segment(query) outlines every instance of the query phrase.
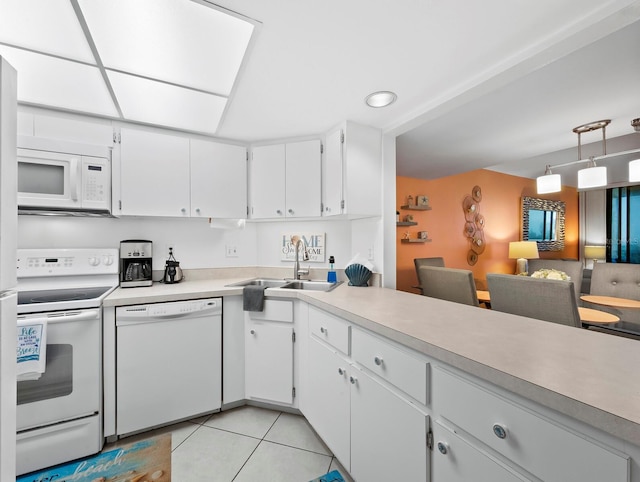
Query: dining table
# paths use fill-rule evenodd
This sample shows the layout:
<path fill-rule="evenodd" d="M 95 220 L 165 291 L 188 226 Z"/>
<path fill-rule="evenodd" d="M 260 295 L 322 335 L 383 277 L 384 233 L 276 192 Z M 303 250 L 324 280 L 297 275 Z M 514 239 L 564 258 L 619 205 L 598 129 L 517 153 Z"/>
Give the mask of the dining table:
<path fill-rule="evenodd" d="M 640 301 L 638 300 L 609 296 L 595 295 L 581 295 L 581 300 L 589 303 L 615 308 L 631 308 L 640 309 Z"/>
<path fill-rule="evenodd" d="M 613 314 L 595 309 L 583 307 L 578 307 L 579 316 L 582 323 L 596 323 L 601 324 L 612 323 L 616 323 L 620 321 L 619 317 Z M 491 299 L 490 292 L 486 290 L 476 290 L 479 303 L 485 303 L 490 308 Z"/>

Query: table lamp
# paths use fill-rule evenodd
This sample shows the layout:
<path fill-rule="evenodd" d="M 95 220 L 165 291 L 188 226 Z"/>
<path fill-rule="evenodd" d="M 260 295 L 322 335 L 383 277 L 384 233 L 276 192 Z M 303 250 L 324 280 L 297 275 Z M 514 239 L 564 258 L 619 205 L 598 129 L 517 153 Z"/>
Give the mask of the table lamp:
<path fill-rule="evenodd" d="M 606 259 L 606 246 L 597 246 L 589 245 L 584 247 L 584 254 L 585 258 L 593 260 L 593 265 L 599 260 Z"/>
<path fill-rule="evenodd" d="M 515 274 L 528 274 L 528 259 L 535 259 L 539 258 L 537 246 L 537 242 L 533 241 L 518 241 L 509 243 L 509 259 L 516 259 L 516 269 Z"/>

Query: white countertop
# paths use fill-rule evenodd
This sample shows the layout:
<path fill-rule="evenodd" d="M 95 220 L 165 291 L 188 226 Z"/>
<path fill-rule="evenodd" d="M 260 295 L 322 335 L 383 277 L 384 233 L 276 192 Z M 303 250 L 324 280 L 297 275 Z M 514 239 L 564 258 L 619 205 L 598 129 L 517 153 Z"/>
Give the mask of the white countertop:
<path fill-rule="evenodd" d="M 344 283 L 330 292 L 267 289 L 266 297 L 298 298 L 431 357 L 437 359 L 517 394 L 639 446 L 640 438 L 640 343 L 635 340 L 463 305 L 390 289 L 373 287 L 351 287 Z M 251 277 L 193 280 L 170 285 L 157 284 L 144 288 L 117 288 L 105 301 L 103 306 L 116 306 L 242 294 L 242 288 L 225 286 Z"/>

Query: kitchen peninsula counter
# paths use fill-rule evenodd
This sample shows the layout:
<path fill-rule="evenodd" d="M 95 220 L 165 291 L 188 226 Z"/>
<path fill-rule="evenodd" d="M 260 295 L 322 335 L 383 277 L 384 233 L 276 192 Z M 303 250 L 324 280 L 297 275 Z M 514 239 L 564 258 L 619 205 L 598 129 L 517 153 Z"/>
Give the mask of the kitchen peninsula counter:
<path fill-rule="evenodd" d="M 636 375 L 640 363 L 640 345 L 634 340 L 454 303 L 390 289 L 374 287 L 352 287 L 344 283 L 330 292 L 266 289 L 265 296 L 272 298 L 297 298 L 380 335 L 542 405 L 640 447 L 640 378 Z M 104 306 L 108 307 L 242 294 L 242 287 L 225 286 L 254 276 L 191 280 L 171 285 L 155 284 L 151 287 L 117 289 L 105 299 Z"/>

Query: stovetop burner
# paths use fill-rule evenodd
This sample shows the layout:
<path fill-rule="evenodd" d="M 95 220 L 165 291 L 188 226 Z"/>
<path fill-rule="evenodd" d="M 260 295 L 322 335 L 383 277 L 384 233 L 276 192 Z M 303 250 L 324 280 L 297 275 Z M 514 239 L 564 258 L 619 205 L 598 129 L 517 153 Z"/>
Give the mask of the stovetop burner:
<path fill-rule="evenodd" d="M 105 293 L 113 287 L 93 287 L 91 288 L 76 288 L 66 289 L 44 290 L 18 292 L 18 305 L 25 305 L 43 303 L 50 303 L 70 301 L 99 299 Z"/>

